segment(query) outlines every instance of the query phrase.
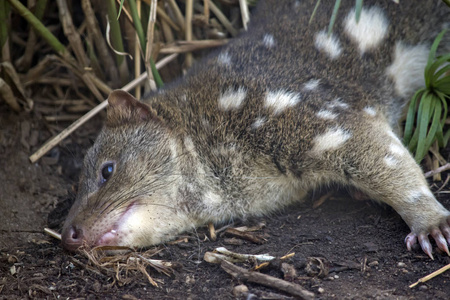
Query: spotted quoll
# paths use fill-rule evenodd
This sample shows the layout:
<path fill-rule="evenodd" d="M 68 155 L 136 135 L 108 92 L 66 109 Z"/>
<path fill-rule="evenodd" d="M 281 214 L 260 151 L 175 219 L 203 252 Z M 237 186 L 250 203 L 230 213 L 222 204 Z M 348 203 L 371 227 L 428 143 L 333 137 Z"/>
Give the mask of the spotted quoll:
<path fill-rule="evenodd" d="M 430 190 L 422 172 L 399 137 L 399 122 L 414 91 L 424 85 L 424 70 L 432 41 L 450 19 L 449 8 L 441 1 L 364 1 L 359 22 L 355 18 L 354 1 L 343 1 L 332 34 L 326 32 L 334 5 L 327 2 L 321 2 L 313 20 L 309 22 L 317 0 L 288 1 L 260 0 L 248 30 L 196 66 L 183 78 L 140 102 L 124 91 L 118 90 L 110 93 L 106 124 L 86 156 L 77 198 L 64 225 L 62 239 L 63 247 L 72 251 L 83 245 L 119 245 L 137 247 L 153 245 L 172 239 L 178 234 L 209 222 L 216 223 L 252 215 L 265 215 L 305 198 L 310 191 L 327 184 L 336 184 L 358 190 L 372 199 L 392 206 L 412 230 L 405 239 L 408 250 L 419 241 L 424 252 L 432 257 L 431 235 L 439 248 L 447 253 L 450 242 L 450 212 L 437 201 Z M 440 49 L 450 50 L 448 38 Z"/>

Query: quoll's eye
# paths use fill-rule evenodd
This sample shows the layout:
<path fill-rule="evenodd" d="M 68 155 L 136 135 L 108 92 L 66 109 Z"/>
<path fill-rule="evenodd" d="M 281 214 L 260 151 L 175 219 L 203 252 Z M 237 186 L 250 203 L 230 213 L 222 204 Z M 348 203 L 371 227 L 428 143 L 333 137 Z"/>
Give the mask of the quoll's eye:
<path fill-rule="evenodd" d="M 105 164 L 104 164 L 101 170 L 101 181 L 100 179 L 101 184 L 105 183 L 112 175 L 114 171 L 114 167 L 115 167 L 113 162 L 109 162 Z"/>

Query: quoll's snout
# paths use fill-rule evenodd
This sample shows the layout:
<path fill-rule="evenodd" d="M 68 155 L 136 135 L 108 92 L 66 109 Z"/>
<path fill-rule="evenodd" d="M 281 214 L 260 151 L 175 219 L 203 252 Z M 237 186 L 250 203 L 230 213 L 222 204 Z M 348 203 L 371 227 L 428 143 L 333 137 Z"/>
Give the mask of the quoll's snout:
<path fill-rule="evenodd" d="M 61 239 L 62 245 L 66 250 L 73 252 L 77 250 L 82 245 L 85 238 L 84 234 L 84 230 L 81 227 L 72 225 L 67 228 L 63 231 Z"/>

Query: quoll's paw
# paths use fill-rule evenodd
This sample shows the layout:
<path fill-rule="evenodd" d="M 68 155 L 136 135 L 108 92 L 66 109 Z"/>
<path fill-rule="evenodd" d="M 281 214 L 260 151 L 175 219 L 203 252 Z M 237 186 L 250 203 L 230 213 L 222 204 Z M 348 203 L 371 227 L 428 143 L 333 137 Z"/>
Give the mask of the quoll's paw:
<path fill-rule="evenodd" d="M 432 228 L 426 232 L 417 232 L 413 231 L 405 237 L 405 242 L 408 250 L 411 251 L 412 248 L 418 241 L 423 251 L 432 259 L 434 259 L 432 253 L 432 247 L 428 236 L 431 235 L 435 241 L 439 249 L 445 252 L 450 256 L 449 248 L 450 242 L 450 215 L 445 216 L 447 217 L 443 217 L 441 223 L 437 226 Z"/>

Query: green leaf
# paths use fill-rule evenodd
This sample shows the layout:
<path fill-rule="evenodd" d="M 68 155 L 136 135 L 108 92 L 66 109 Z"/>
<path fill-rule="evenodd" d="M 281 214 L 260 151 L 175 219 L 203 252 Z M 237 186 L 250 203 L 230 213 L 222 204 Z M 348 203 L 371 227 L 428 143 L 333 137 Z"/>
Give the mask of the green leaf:
<path fill-rule="evenodd" d="M 309 23 L 310 25 L 315 15 L 320 4 L 321 0 L 318 0 L 316 3 L 316 4 L 310 18 Z"/>
<path fill-rule="evenodd" d="M 428 124 L 430 120 L 429 115 L 430 117 L 430 110 L 431 104 L 428 98 L 429 92 L 425 91 L 423 95 L 419 106 L 418 119 L 419 120 L 418 127 L 419 134 L 418 136 L 418 140 L 415 158 L 418 163 L 422 159 L 425 155 L 425 144 L 428 128 Z"/>
<path fill-rule="evenodd" d="M 363 0 L 356 0 L 355 3 L 355 15 L 356 23 L 359 23 L 361 11 L 362 9 Z"/>
<path fill-rule="evenodd" d="M 432 104 L 432 122 L 427 136 L 425 142 L 425 154 L 429 149 L 433 143 L 436 138 L 436 134 L 439 129 L 440 127 L 441 129 L 440 119 L 442 111 L 442 107 L 440 102 L 438 98 L 435 98 L 431 93 L 430 96 Z M 422 157 L 420 160 L 424 159 Z"/>
<path fill-rule="evenodd" d="M 117 15 L 117 20 L 118 20 L 121 14 L 122 8 L 123 10 L 123 5 L 125 0 L 121 0 L 120 3 L 119 11 Z"/>
<path fill-rule="evenodd" d="M 410 102 L 407 114 L 405 129 L 403 140 L 405 145 L 409 145 L 411 140 L 413 131 L 415 118 L 417 107 L 417 99 L 418 101 L 420 95 L 423 91 L 423 89 L 418 91 L 417 91 Z"/>
<path fill-rule="evenodd" d="M 435 82 L 434 87 L 435 91 L 436 89 L 437 91 L 447 95 L 450 95 L 450 76 L 447 76 Z"/>
<path fill-rule="evenodd" d="M 427 87 L 430 88 L 433 86 L 433 82 L 439 78 L 435 78 L 435 75 L 434 75 L 436 71 L 440 67 L 450 59 L 450 53 L 448 54 L 443 56 L 439 58 L 433 63 L 428 67 L 425 77 L 429 76 L 429 85 L 428 83 Z"/>
<path fill-rule="evenodd" d="M 328 35 L 331 35 L 333 27 L 335 23 L 337 16 L 338 11 L 340 6 L 341 0 L 336 0 L 335 3 L 329 25 L 328 30 Z"/>

